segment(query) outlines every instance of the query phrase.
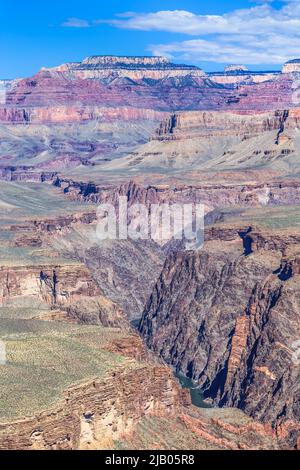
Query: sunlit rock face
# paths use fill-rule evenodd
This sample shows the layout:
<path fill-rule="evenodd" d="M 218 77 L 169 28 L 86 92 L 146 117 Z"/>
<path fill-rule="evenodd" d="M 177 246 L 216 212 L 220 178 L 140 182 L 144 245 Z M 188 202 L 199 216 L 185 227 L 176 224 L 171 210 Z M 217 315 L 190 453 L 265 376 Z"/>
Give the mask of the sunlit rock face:
<path fill-rule="evenodd" d="M 289 61 L 286 63 L 284 65 L 282 69 L 282 73 L 291 73 L 300 72 L 300 59 L 295 59 L 290 61 Z"/>
<path fill-rule="evenodd" d="M 125 112 L 119 112 L 117 117 L 132 120 L 141 119 L 136 109 L 148 110 L 152 112 L 166 112 L 194 110 L 240 110 L 244 112 L 256 110 L 260 111 L 286 109 L 294 104 L 295 88 L 295 80 L 290 74 L 275 72 L 249 72 L 245 66 L 227 66 L 224 72 L 205 74 L 199 67 L 182 64 L 175 64 L 162 57 L 141 57 L 91 56 L 81 62 L 67 63 L 51 68 L 43 68 L 33 77 L 7 83 L 0 82 L 1 105 L 0 110 L 0 122 L 26 123 L 31 122 L 70 122 L 100 119 L 111 120 L 111 114 L 115 118 L 116 110 L 121 108 Z"/>
<path fill-rule="evenodd" d="M 245 66 L 243 65 L 229 65 L 225 67 L 224 72 L 227 73 L 238 72 L 236 73 L 242 72 L 246 72 L 250 70 Z"/>
<path fill-rule="evenodd" d="M 124 78 L 133 80 L 152 79 L 156 80 L 174 77 L 180 77 L 188 75 L 195 77 L 201 77 L 206 75 L 199 67 L 188 65 L 180 65 L 172 63 L 165 57 L 129 56 L 92 56 L 86 58 L 81 62 L 63 64 L 57 67 L 49 69 L 43 68 L 43 71 L 47 70 L 67 73 L 73 77 L 84 79 L 101 79 L 114 80 L 117 78 Z"/>
<path fill-rule="evenodd" d="M 170 65 L 170 61 L 166 57 L 160 56 L 155 57 L 141 56 L 109 56 L 111 55 L 103 56 L 92 56 L 85 58 L 81 63 L 85 65 L 104 66 L 127 66 L 125 65 L 141 67 L 154 66 L 158 67 Z"/>

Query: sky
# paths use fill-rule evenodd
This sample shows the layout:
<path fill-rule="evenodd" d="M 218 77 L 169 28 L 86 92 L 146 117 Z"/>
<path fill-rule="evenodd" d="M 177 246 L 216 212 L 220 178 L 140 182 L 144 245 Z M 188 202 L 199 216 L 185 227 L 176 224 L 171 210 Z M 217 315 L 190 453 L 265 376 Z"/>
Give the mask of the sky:
<path fill-rule="evenodd" d="M 254 70 L 278 70 L 286 60 L 300 57 L 300 0 L 225 0 L 175 0 L 171 1 L 157 0 L 146 1 L 136 0 L 54 0 L 43 2 L 37 0 L 15 1 L 0 0 L 0 78 L 12 78 L 33 76 L 41 67 L 50 67 L 67 62 L 80 61 L 88 55 L 165 55 L 176 63 L 196 64 L 206 71 L 220 71 L 228 64 L 243 64 Z"/>

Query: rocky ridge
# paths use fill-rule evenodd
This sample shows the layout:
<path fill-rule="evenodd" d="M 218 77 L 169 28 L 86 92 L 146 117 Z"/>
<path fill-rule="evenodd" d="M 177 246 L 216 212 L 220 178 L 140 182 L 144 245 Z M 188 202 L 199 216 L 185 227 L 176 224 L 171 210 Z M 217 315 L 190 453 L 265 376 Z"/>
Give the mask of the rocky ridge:
<path fill-rule="evenodd" d="M 244 83 L 235 74 L 231 83 L 231 76 L 227 74 L 223 77 L 216 75 L 206 75 L 197 67 L 156 62 L 151 58 L 133 58 L 124 63 L 117 58 L 115 60 L 95 57 L 79 64 L 68 64 L 52 69 L 43 69 L 31 78 L 18 81 L 6 92 L 5 101 L 0 110 L 0 122 L 46 122 L 50 120 L 50 115 L 46 108 L 52 108 L 52 123 L 56 118 L 63 122 L 72 122 L 76 113 L 82 113 L 85 119 L 99 118 L 99 108 L 123 108 L 129 107 L 147 110 L 168 112 L 182 110 L 224 110 L 228 109 L 251 110 L 267 110 L 284 109 L 293 105 L 294 87 L 294 74 L 260 74 L 257 79 L 243 77 Z"/>
<path fill-rule="evenodd" d="M 140 330 L 150 348 L 179 370 L 196 380 L 203 388 L 206 397 L 211 399 L 220 406 L 233 406 L 238 407 L 257 419 L 275 426 L 294 423 L 290 437 L 296 444 L 298 432 L 299 368 L 293 360 L 294 347 L 299 337 L 299 294 L 298 290 L 299 254 L 297 250 L 299 235 L 298 231 L 267 232 L 238 226 L 230 230 L 208 231 L 204 249 L 198 253 L 178 253 L 169 257 L 144 311 L 140 326 Z"/>
<path fill-rule="evenodd" d="M 62 72 L 67 73 L 68 77 L 84 79 L 93 79 L 110 80 L 123 79 L 129 84 L 131 80 L 139 80 L 146 79 L 157 80 L 178 77 L 183 77 L 187 75 L 194 77 L 201 77 L 206 76 L 204 72 L 196 66 L 180 65 L 172 63 L 165 57 L 152 57 L 106 56 L 93 56 L 85 58 L 82 62 L 64 64 L 60 66 L 49 69 L 45 68 L 42 71 L 48 70 L 58 72 Z"/>

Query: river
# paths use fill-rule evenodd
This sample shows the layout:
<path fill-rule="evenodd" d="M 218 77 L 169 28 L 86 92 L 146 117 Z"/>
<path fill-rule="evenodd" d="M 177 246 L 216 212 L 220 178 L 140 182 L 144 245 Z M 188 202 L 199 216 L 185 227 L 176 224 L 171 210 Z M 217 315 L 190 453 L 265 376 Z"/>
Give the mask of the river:
<path fill-rule="evenodd" d="M 174 373 L 175 377 L 179 380 L 181 386 L 190 390 L 190 393 L 192 404 L 200 408 L 211 408 L 211 405 L 205 403 L 204 399 L 203 394 L 193 381 L 182 374 L 180 373 Z M 131 325 L 137 330 L 140 322 L 140 319 L 136 319 L 131 321 Z"/>
<path fill-rule="evenodd" d="M 187 388 L 191 391 L 190 392 L 192 403 L 193 405 L 198 407 L 201 408 L 211 408 L 211 405 L 207 404 L 204 400 L 203 394 L 193 381 L 182 374 L 180 373 L 175 374 L 175 375 L 183 388 Z"/>

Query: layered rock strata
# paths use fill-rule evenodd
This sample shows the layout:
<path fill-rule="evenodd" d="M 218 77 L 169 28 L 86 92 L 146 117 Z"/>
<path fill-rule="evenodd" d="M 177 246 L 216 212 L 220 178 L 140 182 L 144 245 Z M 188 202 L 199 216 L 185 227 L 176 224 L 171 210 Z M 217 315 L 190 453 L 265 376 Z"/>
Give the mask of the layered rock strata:
<path fill-rule="evenodd" d="M 63 189 L 64 194 L 76 200 L 95 202 L 97 203 L 108 202 L 117 205 L 119 196 L 127 196 L 129 204 L 137 203 L 152 204 L 161 202 L 180 203 L 188 202 L 201 203 L 212 209 L 220 207 L 237 206 L 252 206 L 256 207 L 274 205 L 296 204 L 300 202 L 300 187 L 297 180 L 274 181 L 265 183 L 233 184 L 202 184 L 186 185 L 182 184 L 174 185 L 169 184 L 152 186 L 139 184 L 133 181 L 116 186 L 111 184 L 107 185 L 100 185 L 88 183 L 72 181 L 58 177 L 54 180 L 54 184 Z"/>
<path fill-rule="evenodd" d="M 296 440 L 299 418 L 299 366 L 296 360 L 298 339 L 300 332 L 299 301 L 299 253 L 297 247 L 299 243 L 299 234 L 279 233 L 259 234 L 246 227 L 239 227 L 230 236 L 222 231 L 207 240 L 204 250 L 197 253 L 190 252 L 173 254 L 167 261 L 145 309 L 140 326 L 140 330 L 150 348 L 179 370 L 198 381 L 205 391 L 205 395 L 221 406 L 230 405 L 246 411 L 249 415 L 274 425 L 294 423 L 295 431 L 290 434 Z"/>
<path fill-rule="evenodd" d="M 137 80 L 148 79 L 156 80 L 189 75 L 195 77 L 200 77 L 205 76 L 204 72 L 196 66 L 180 65 L 172 63 L 165 57 L 137 57 L 123 56 L 92 56 L 85 58 L 82 62 L 65 64 L 51 69 L 42 69 L 47 70 L 67 73 L 68 77 L 86 79 L 99 79 L 114 80 L 122 78 L 129 80 Z"/>
<path fill-rule="evenodd" d="M 154 415 L 165 416 L 171 416 L 179 405 L 187 399 L 181 393 L 172 376 L 171 372 L 163 366 L 147 365 L 130 368 L 130 363 L 125 370 L 116 370 L 102 379 L 95 378 L 82 384 L 72 386 L 65 391 L 62 398 L 56 406 L 36 416 L 13 421 L 0 423 L 0 448 L 5 450 L 14 449 L 32 450 L 103 449 L 112 448 L 116 440 L 132 432 L 141 417 Z"/>
<path fill-rule="evenodd" d="M 123 311 L 115 304 L 103 295 L 103 293 L 94 280 L 87 269 L 83 264 L 75 263 L 68 265 L 49 265 L 4 266 L 0 267 L 0 307 L 40 308 L 64 311 L 70 319 L 80 323 L 95 324 L 101 324 L 105 326 L 126 326 L 127 324 Z"/>

